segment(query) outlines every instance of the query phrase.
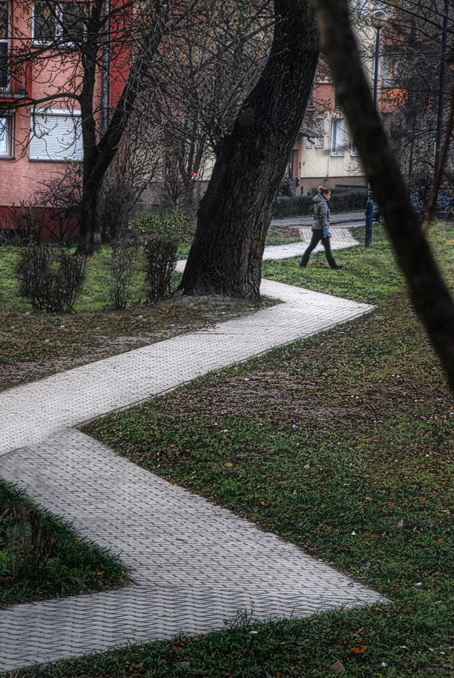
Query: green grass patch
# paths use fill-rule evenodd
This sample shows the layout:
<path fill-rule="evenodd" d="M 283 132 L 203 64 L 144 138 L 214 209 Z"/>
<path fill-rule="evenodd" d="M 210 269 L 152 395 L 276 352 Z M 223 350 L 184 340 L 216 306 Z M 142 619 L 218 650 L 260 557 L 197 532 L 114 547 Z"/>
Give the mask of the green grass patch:
<path fill-rule="evenodd" d="M 265 246 L 272 246 L 283 245 L 297 242 L 301 242 L 301 238 L 300 233 L 298 228 L 286 227 L 276 227 L 270 226 L 268 231 Z"/>
<path fill-rule="evenodd" d="M 343 265 L 344 269 L 340 271 L 330 271 L 323 252 L 312 254 L 306 269 L 299 268 L 300 258 L 271 261 L 263 261 L 262 272 L 263 277 L 278 281 L 364 302 L 376 304 L 403 288 L 403 277 L 396 265 L 391 246 L 382 227 L 375 227 L 373 248 L 356 247 L 334 251 L 336 262 Z M 359 242 L 363 242 L 364 228 L 357 228 L 352 231 Z"/>
<path fill-rule="evenodd" d="M 14 272 L 21 250 L 13 246 L 2 246 L 0 250 L 0 390 L 46 376 L 73 367 L 117 354 L 242 315 L 274 302 L 264 299 L 259 305 L 238 299 L 173 297 L 151 305 L 145 303 L 144 278 L 139 257 L 131 285 L 131 304 L 124 310 L 114 310 L 109 299 L 109 283 L 110 275 L 107 264 L 112 250 L 106 246 L 101 249 L 87 262 L 87 276 L 80 295 L 76 301 L 74 314 L 61 314 L 33 311 L 30 304 L 19 296 L 19 286 Z M 175 287 L 182 274 L 175 273 Z"/>
<path fill-rule="evenodd" d="M 0 479 L 0 608 L 15 604 L 116 588 L 126 585 L 129 580 L 127 572 L 118 557 L 88 541 L 77 536 L 69 524 L 34 505 L 14 486 Z"/>
<path fill-rule="evenodd" d="M 253 624 L 246 618 L 207 636 L 147 644 L 58 664 L 47 669 L 18 672 L 19 676 L 199 676 L 213 678 L 262 678 L 328 676 L 335 661 L 343 662 L 348 678 L 454 676 L 454 585 L 452 559 L 454 540 L 452 517 L 454 510 L 454 398 L 447 387 L 438 362 L 406 298 L 405 287 L 383 232 L 376 228 L 373 249 L 364 253 L 358 247 L 336 254 L 346 269 L 334 272 L 315 256 L 305 271 L 288 262 L 264 263 L 279 280 L 376 304 L 375 313 L 204 378 L 136 408 L 110 416 L 84 427 L 85 431 L 143 467 L 255 522 L 261 529 L 275 533 L 390 598 L 393 604 L 332 612 L 307 619 Z M 452 231 L 436 230 L 430 235 L 449 284 L 453 287 Z M 366 288 L 372 270 L 375 282 Z"/>

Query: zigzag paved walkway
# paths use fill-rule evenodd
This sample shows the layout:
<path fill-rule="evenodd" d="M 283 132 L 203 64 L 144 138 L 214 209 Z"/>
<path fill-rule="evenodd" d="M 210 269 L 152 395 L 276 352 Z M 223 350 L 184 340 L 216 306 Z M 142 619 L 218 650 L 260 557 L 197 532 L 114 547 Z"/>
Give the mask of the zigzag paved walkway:
<path fill-rule="evenodd" d="M 120 554 L 124 563 L 131 567 L 135 585 L 121 590 L 20 605 L 0 612 L 0 672 L 109 649 L 131 643 L 171 638 L 179 632 L 198 634 L 222 628 L 225 620 L 246 609 L 257 620 L 292 616 L 303 617 L 332 608 L 374 604 L 383 598 L 274 535 L 262 532 L 254 525 L 134 465 L 73 428 L 84 421 L 155 396 L 216 368 L 221 368 L 352 319 L 370 311 L 370 306 L 264 280 L 261 293 L 281 299 L 284 303 L 206 330 L 178 337 L 0 393 L 0 476 L 25 488 L 29 496 L 49 510 L 73 522 L 78 533 Z"/>

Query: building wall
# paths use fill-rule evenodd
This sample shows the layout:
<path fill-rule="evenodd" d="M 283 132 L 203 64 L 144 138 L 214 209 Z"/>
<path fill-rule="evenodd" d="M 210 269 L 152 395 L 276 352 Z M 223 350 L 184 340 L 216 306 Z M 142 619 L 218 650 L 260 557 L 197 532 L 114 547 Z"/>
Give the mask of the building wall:
<path fill-rule="evenodd" d="M 0 157 L 0 218 L 6 214 L 9 206 L 18 205 L 22 202 L 33 202 L 37 193 L 47 181 L 57 178 L 64 168 L 64 160 L 31 159 L 30 142 L 32 135 L 32 114 L 35 108 L 29 104 L 21 108 L 21 101 L 37 100 L 63 92 L 77 90 L 81 82 L 80 56 L 78 53 L 60 54 L 54 49 L 47 60 L 38 60 L 28 66 L 26 90 L 20 94 L 12 95 L 14 84 L 0 91 L 0 113 L 16 101 L 20 106 L 11 112 L 13 123 L 13 152 L 10 158 Z M 29 39 L 32 34 L 32 3 L 18 7 L 12 0 L 10 4 L 11 22 L 11 32 L 10 49 L 18 51 L 22 48 L 29 49 Z M 41 109 L 75 111 L 79 109 L 79 104 L 70 98 L 50 101 L 37 108 Z M 100 111 L 97 117 L 100 129 L 102 125 L 102 104 L 103 82 L 100 74 L 96 87 L 94 104 Z M 118 86 L 112 88 L 111 99 L 118 99 Z"/>

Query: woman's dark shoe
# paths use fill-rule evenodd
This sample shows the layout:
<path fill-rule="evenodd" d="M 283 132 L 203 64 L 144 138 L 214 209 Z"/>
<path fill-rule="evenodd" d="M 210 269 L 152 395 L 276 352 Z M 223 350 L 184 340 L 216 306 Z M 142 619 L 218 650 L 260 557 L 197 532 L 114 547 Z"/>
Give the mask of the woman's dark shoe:
<path fill-rule="evenodd" d="M 338 270 L 343 269 L 343 265 L 339 265 L 335 264 L 337 265 L 331 266 L 332 270 Z"/>
<path fill-rule="evenodd" d="M 306 263 L 302 261 L 301 261 L 299 265 L 299 267 L 304 268 L 308 267 L 307 266 L 307 263 Z"/>

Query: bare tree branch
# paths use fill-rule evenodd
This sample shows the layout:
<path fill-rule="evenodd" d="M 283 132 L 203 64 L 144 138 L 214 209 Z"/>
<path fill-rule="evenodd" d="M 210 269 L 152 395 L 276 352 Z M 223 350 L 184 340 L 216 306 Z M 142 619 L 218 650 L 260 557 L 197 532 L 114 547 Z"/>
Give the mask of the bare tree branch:
<path fill-rule="evenodd" d="M 413 305 L 424 324 L 430 339 L 445 369 L 450 386 L 454 392 L 454 304 L 409 200 L 407 187 L 398 166 L 372 99 L 369 84 L 362 70 L 359 51 L 350 22 L 348 0 L 312 0 L 320 32 L 322 50 L 326 56 L 341 103 L 364 167 L 382 214 L 400 266 L 407 280 Z"/>

